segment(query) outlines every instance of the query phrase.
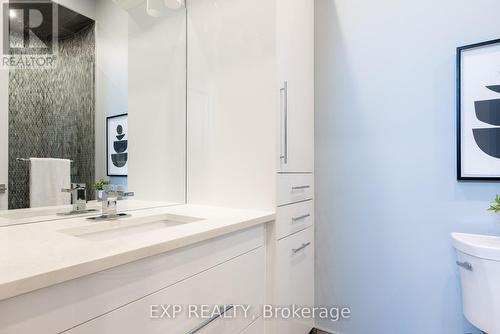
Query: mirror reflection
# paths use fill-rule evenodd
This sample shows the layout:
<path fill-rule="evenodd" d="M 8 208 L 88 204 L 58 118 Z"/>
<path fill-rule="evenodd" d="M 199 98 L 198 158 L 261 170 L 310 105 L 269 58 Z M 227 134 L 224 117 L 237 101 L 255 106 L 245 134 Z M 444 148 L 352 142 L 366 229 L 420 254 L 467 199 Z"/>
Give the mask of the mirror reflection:
<path fill-rule="evenodd" d="M 185 202 L 186 42 L 186 14 L 182 1 L 103 0 L 99 1 L 79 1 L 59 0 L 40 12 L 44 18 L 50 17 L 53 22 L 35 31 L 38 49 L 49 44 L 53 50 L 45 53 L 54 57 L 53 63 L 35 68 L 17 63 L 0 70 L 0 134 L 0 199 L 0 219 L 25 219 L 51 215 L 96 214 L 105 209 L 99 202 L 111 192 L 121 201 L 133 196 L 135 204 L 118 204 L 124 210 L 131 206 L 137 208 Z M 17 50 L 26 51 L 33 42 L 22 30 L 26 17 L 22 2 L 10 1 L 9 36 L 11 54 L 21 60 L 24 54 L 16 54 Z M 165 189 L 157 189 L 156 184 L 170 185 Z"/>

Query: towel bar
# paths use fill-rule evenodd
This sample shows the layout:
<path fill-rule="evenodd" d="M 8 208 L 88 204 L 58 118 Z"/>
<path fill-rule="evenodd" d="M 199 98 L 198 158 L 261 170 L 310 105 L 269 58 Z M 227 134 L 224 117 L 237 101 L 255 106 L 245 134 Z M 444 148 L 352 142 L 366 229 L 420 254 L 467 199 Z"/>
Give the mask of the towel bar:
<path fill-rule="evenodd" d="M 24 158 L 16 158 L 17 161 L 28 162 L 30 162 L 30 159 Z M 69 161 L 72 163 L 75 161 L 71 160 Z"/>

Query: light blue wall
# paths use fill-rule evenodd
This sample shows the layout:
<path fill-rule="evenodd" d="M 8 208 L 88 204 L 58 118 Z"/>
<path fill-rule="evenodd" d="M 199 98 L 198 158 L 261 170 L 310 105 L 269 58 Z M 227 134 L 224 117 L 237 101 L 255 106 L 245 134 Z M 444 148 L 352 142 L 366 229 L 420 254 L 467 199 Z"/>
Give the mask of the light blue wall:
<path fill-rule="evenodd" d="M 350 305 L 353 319 L 339 323 L 321 322 L 320 326 L 343 334 L 441 334 L 478 333 L 463 319 L 458 273 L 449 234 L 454 231 L 500 234 L 500 216 L 486 212 L 488 203 L 500 189 L 500 184 L 472 183 L 457 183 L 455 173 L 455 47 L 500 37 L 500 2 L 496 0 L 426 0 L 414 1 L 392 0 L 316 0 L 317 10 L 316 64 L 317 116 L 316 132 L 317 150 L 317 303 L 321 305 Z"/>

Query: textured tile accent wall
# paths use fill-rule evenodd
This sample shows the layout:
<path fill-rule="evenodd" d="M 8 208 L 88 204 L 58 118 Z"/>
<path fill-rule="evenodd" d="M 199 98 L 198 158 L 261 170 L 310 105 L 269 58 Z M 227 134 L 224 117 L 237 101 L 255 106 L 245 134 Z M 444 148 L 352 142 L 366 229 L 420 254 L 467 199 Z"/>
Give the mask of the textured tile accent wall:
<path fill-rule="evenodd" d="M 44 158 L 65 158 L 73 160 L 71 175 L 72 182 L 88 183 L 88 199 L 94 198 L 91 187 L 95 179 L 95 43 L 94 23 L 72 37 L 59 42 L 59 56 L 57 68 L 44 70 L 10 70 L 9 78 L 9 209 L 29 208 L 29 163 L 16 161 L 17 157 L 24 158 L 37 157 Z"/>

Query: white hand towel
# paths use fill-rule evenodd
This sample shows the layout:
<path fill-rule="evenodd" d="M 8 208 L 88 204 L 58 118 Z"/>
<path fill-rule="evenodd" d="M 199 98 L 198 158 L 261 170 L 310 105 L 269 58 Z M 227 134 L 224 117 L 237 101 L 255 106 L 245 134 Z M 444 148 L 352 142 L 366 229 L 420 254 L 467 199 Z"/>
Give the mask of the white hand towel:
<path fill-rule="evenodd" d="M 40 207 L 62 205 L 71 204 L 70 194 L 60 191 L 64 188 L 68 189 L 71 185 L 70 175 L 71 171 L 71 164 L 70 160 L 64 159 L 42 158 L 30 158 L 30 207 Z"/>

